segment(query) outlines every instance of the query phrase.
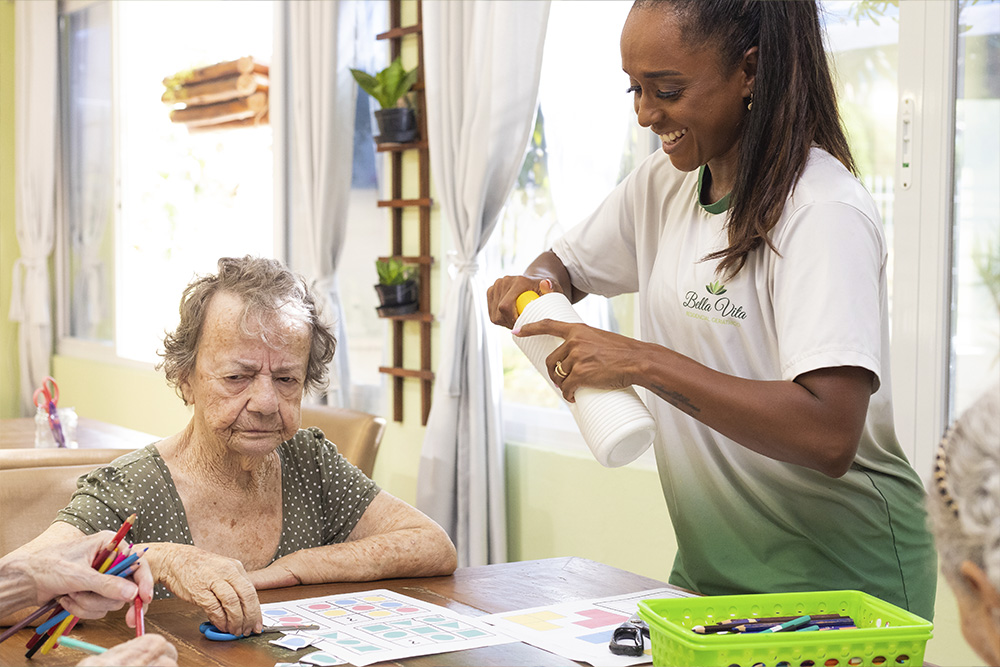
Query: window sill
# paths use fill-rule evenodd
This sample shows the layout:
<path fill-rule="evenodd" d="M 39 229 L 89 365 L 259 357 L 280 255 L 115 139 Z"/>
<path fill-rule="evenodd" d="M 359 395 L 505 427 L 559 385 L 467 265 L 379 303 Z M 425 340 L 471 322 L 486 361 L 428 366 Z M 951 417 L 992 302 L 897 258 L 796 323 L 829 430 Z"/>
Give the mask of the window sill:
<path fill-rule="evenodd" d="M 148 362 L 130 359 L 118 356 L 112 343 L 105 343 L 66 337 L 59 339 L 56 349 L 56 355 L 69 358 L 75 358 L 133 369 L 142 371 L 155 372 L 155 364 Z"/>

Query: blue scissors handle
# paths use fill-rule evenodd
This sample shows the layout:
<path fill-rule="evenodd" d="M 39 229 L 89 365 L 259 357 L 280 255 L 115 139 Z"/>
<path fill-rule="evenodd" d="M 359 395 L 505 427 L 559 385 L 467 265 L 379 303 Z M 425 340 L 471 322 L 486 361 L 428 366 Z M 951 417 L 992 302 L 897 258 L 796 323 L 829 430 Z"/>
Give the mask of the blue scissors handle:
<path fill-rule="evenodd" d="M 199 630 L 207 638 L 214 641 L 232 641 L 243 637 L 220 631 L 211 622 L 207 622 L 200 623 Z M 316 630 L 320 629 L 320 625 L 299 623 L 295 624 L 272 626 L 265 626 L 261 633 L 254 632 L 247 636 L 256 636 L 264 633 L 285 632 Z"/>
<path fill-rule="evenodd" d="M 208 639 L 215 641 L 231 641 L 242 638 L 241 637 L 230 633 L 226 633 L 219 630 L 210 622 L 202 622 L 199 627 L 200 632 Z"/>

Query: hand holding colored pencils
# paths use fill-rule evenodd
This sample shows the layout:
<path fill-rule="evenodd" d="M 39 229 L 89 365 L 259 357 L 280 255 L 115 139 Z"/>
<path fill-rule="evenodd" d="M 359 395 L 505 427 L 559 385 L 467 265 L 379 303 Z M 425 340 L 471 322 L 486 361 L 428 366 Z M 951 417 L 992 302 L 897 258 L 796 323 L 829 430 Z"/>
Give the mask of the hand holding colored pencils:
<path fill-rule="evenodd" d="M 49 613 L 48 619 L 38 627 L 27 644 L 28 650 L 26 656 L 30 658 L 40 649 L 45 654 L 52 648 L 63 634 L 70 631 L 78 619 L 61 607 L 59 597 L 42 606 L 29 616 L 0 635 L 0 642 L 5 640 L 30 623 Z M 104 545 L 92 560 L 91 566 L 100 573 L 121 577 L 129 577 L 139 568 L 138 560 L 142 553 L 128 553 L 129 548 L 119 549 L 119 545 L 137 517 L 131 515 L 110 541 Z M 39 591 L 46 589 L 40 586 Z"/>
<path fill-rule="evenodd" d="M 142 554 L 136 553 L 126 556 L 125 552 L 118 550 L 119 544 L 134 522 L 137 515 L 132 514 L 125 522 L 109 543 L 95 558 L 92 564 L 99 572 L 115 576 L 126 577 L 132 574 L 138 566 L 136 562 Z M 55 646 L 60 637 L 73 629 L 79 619 L 64 610 L 58 605 L 48 620 L 36 629 L 36 633 L 27 643 L 28 650 L 25 655 L 30 659 L 39 649 L 44 656 Z"/>

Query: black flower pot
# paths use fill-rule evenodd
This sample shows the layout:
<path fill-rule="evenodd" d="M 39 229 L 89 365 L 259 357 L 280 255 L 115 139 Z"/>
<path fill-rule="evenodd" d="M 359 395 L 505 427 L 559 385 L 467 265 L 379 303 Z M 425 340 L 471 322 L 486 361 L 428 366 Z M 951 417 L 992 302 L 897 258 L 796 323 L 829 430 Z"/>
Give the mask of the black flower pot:
<path fill-rule="evenodd" d="M 417 284 L 415 280 L 410 280 L 398 285 L 388 285 L 376 284 L 375 288 L 381 304 L 377 309 L 379 316 L 401 315 L 415 312 L 419 306 L 418 301 Z"/>
<path fill-rule="evenodd" d="M 380 135 L 374 138 L 377 143 L 405 143 L 413 141 L 417 136 L 417 128 L 415 114 L 411 108 L 403 107 L 397 107 L 375 111 L 375 115 Z"/>

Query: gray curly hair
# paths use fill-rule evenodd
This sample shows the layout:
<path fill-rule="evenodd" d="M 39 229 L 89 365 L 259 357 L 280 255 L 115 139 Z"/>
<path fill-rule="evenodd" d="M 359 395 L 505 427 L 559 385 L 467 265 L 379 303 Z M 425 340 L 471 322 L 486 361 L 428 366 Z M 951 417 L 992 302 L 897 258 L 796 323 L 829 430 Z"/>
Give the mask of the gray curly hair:
<path fill-rule="evenodd" d="M 167 381 L 187 405 L 181 386 L 194 371 L 201 332 L 210 301 L 215 294 L 223 292 L 239 297 L 244 305 L 240 321 L 241 333 L 259 337 L 272 347 L 283 344 L 284 340 L 274 323 L 278 315 L 291 316 L 309 325 L 311 332 L 311 342 L 305 381 L 306 391 L 323 388 L 327 383 L 328 366 L 334 355 L 336 340 L 328 326 L 321 320 L 316 303 L 304 279 L 273 259 L 246 256 L 241 258 L 221 258 L 218 262 L 218 273 L 198 277 L 184 289 L 179 308 L 180 322 L 175 331 L 166 333 L 161 361 L 156 367 L 165 371 Z"/>
<path fill-rule="evenodd" d="M 953 585 L 964 580 L 958 573 L 963 561 L 968 560 L 982 568 L 995 588 L 1000 591 L 1000 383 L 985 393 L 956 420 L 944 437 L 939 447 L 934 476 L 928 484 L 928 507 L 931 526 L 940 556 L 942 571 Z"/>

